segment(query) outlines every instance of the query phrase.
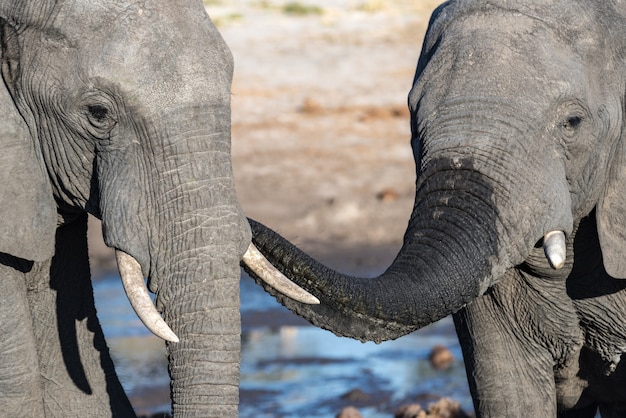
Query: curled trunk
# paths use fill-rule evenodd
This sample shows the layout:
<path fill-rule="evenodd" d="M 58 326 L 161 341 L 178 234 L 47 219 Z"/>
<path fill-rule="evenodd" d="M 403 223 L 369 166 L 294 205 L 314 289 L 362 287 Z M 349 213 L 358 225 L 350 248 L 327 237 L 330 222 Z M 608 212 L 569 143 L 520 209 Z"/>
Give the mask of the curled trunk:
<path fill-rule="evenodd" d="M 455 312 L 484 292 L 489 285 L 494 271 L 503 271 L 496 233 L 497 212 L 492 201 L 493 192 L 481 175 L 473 170 L 456 170 L 442 169 L 418 189 L 416 204 L 405 237 L 403 246 L 393 263 L 383 274 L 375 278 L 362 278 L 350 277 L 332 270 L 318 263 L 265 226 L 251 220 L 254 243 L 269 261 L 290 279 L 320 300 L 320 305 L 304 305 L 281 296 L 268 287 L 263 286 L 287 307 L 316 325 L 340 335 L 363 340 L 381 341 L 396 338 L 451 314 Z M 251 274 L 259 284 L 258 276 Z"/>

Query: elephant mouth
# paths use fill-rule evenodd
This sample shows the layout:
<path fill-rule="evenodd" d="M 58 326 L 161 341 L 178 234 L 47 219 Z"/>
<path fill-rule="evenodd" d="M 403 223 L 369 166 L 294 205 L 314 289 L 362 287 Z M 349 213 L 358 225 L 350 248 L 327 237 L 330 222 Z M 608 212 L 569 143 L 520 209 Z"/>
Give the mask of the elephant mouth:
<path fill-rule="evenodd" d="M 163 319 L 156 308 L 150 297 L 139 262 L 133 256 L 116 248 L 115 255 L 123 286 L 130 303 L 139 318 L 149 331 L 164 340 L 172 342 L 180 342 L 179 338 L 172 330 Z M 251 242 L 241 261 L 270 286 L 291 299 L 306 304 L 319 304 L 320 302 L 317 298 L 288 279 L 269 262 Z"/>

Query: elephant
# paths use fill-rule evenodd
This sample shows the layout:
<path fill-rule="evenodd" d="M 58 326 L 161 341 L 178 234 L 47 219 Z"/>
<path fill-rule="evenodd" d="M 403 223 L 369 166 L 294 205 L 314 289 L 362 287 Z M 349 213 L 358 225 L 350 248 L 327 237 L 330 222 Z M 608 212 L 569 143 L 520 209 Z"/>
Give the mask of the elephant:
<path fill-rule="evenodd" d="M 87 249 L 87 213 L 101 219 L 105 243 L 114 249 L 129 301 L 149 330 L 166 340 L 171 386 L 172 411 L 175 416 L 237 417 L 240 350 L 239 282 L 241 258 L 264 271 L 272 270 L 250 243 L 250 227 L 236 199 L 230 156 L 230 93 L 234 58 L 199 0 L 143 1 L 118 0 L 110 1 L 64 0 L 46 1 L 0 0 L 1 85 L 0 90 L 0 216 L 0 406 L 13 417 L 136 416 L 118 378 L 96 314 Z M 145 279 L 156 300 L 151 302 Z"/>
<path fill-rule="evenodd" d="M 305 305 L 269 291 L 285 306 L 316 325 L 345 337 L 378 342 L 399 337 L 452 314 L 462 351 L 476 414 L 481 417 L 594 417 L 599 410 L 603 417 L 626 417 L 626 365 L 620 361 L 626 349 L 626 107 L 626 5 L 620 1 L 566 0 L 449 0 L 432 13 L 408 98 L 412 147 L 416 165 L 415 202 L 399 253 L 384 273 L 372 278 L 351 277 L 326 267 L 259 222 L 250 219 L 254 244 L 272 265 L 320 301 L 320 305 Z"/>

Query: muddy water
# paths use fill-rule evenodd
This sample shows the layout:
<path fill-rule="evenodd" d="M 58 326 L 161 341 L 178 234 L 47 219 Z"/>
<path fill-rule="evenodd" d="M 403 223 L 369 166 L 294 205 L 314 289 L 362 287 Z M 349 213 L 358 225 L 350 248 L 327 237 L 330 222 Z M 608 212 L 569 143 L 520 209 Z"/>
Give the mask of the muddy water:
<path fill-rule="evenodd" d="M 242 307 L 242 348 L 240 417 L 333 417 L 344 406 L 355 405 L 366 418 L 389 417 L 403 403 L 416 402 L 426 405 L 445 395 L 457 400 L 466 411 L 473 410 L 467 386 L 460 348 L 450 319 L 445 319 L 424 329 L 396 340 L 378 344 L 361 342 L 335 336 L 331 333 L 311 326 L 278 304 L 248 277 L 241 280 Z M 117 276 L 107 276 L 94 282 L 98 312 L 122 382 L 139 414 L 146 414 L 169 410 L 169 399 L 167 366 L 162 342 L 148 332 L 139 321 L 126 300 Z M 443 345 L 450 348 L 456 360 L 447 371 L 434 371 L 427 358 L 434 345 Z"/>

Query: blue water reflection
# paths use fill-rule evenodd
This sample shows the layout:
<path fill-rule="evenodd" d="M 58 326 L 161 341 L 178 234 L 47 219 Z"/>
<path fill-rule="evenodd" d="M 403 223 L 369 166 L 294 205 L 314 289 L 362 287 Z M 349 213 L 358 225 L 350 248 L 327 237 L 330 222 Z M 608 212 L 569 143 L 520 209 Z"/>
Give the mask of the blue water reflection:
<path fill-rule="evenodd" d="M 459 401 L 465 411 L 472 410 L 460 349 L 449 318 L 394 341 L 377 344 L 360 342 L 335 336 L 331 333 L 311 326 L 281 306 L 250 279 L 244 276 L 241 282 L 242 306 L 242 347 L 240 417 L 333 417 L 343 406 L 354 405 L 368 418 L 391 417 L 397 407 L 407 402 L 417 402 L 426 405 L 442 396 L 447 396 Z M 164 344 L 145 329 L 128 304 L 118 277 L 110 276 L 94 281 L 98 312 L 122 382 L 139 413 L 152 413 L 169 409 L 167 365 Z M 456 359 L 452 367 L 444 371 L 434 371 L 428 360 L 429 352 L 435 344 L 449 347 Z"/>

